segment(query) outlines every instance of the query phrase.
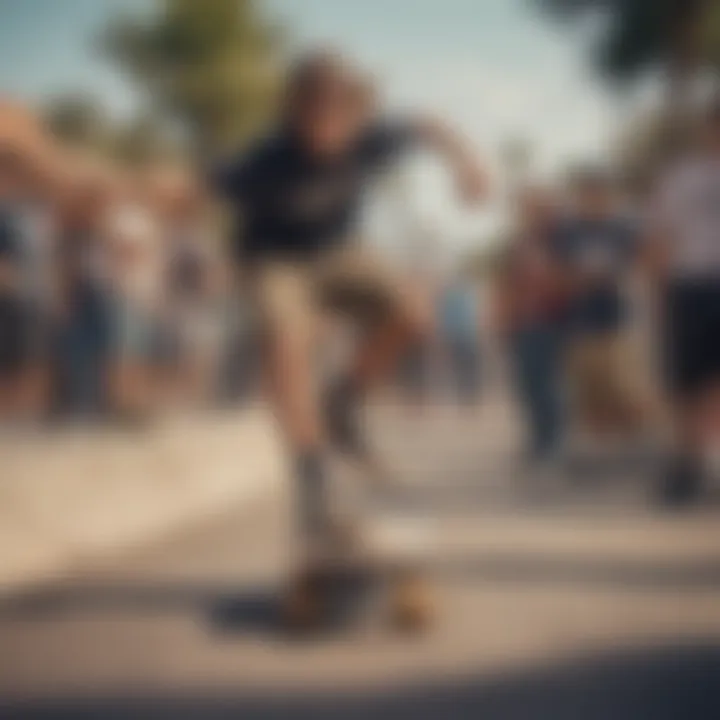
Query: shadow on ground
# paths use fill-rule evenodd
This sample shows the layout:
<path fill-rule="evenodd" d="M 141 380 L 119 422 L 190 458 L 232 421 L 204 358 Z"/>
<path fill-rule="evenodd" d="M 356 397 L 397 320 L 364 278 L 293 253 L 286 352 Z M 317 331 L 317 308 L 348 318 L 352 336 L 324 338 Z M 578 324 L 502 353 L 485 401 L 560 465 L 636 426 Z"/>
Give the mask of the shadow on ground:
<path fill-rule="evenodd" d="M 24 622 L 80 615 L 89 612 L 112 612 L 135 613 L 148 616 L 160 615 L 176 611 L 196 613 L 206 619 L 211 629 L 221 632 L 248 632 L 264 635 L 277 633 L 279 612 L 277 587 L 259 585 L 243 587 L 230 584 L 221 585 L 209 583 L 167 583 L 157 582 L 148 584 L 132 583 L 124 584 L 72 585 L 27 593 L 0 601 L 0 623 L 18 621 Z"/>
<path fill-rule="evenodd" d="M 242 631 L 265 635 L 276 633 L 280 584 L 267 583 L 241 586 L 231 583 L 198 582 L 193 580 L 148 582 L 130 579 L 122 582 L 94 583 L 74 581 L 0 598 L 0 634 L 3 623 L 28 622 L 99 612 L 156 615 L 179 611 L 197 613 L 208 620 L 211 627 L 221 631 Z M 712 559 L 689 561 L 626 561 L 616 558 L 577 558 L 560 555 L 499 551 L 444 554 L 427 562 L 429 576 L 437 580 L 464 583 L 482 582 L 513 586 L 516 591 L 524 586 L 573 584 L 588 587 L 649 591 L 693 592 L 720 588 L 720 562 Z"/>
<path fill-rule="evenodd" d="M 298 720 L 360 719 L 365 718 L 383 719 L 444 720 L 480 718 L 504 720 L 707 720 L 720 717 L 720 646 L 689 644 L 591 658 L 498 678 L 426 683 L 377 692 L 368 690 L 347 694 L 287 693 L 280 689 L 262 694 L 226 692 L 137 697 L 131 690 L 117 696 L 86 699 L 0 702 L 0 716 L 20 720 L 27 718 L 69 720 L 130 718 L 134 719 L 211 720 L 215 718 L 240 718 L 244 720 L 279 720 L 292 717 Z"/>

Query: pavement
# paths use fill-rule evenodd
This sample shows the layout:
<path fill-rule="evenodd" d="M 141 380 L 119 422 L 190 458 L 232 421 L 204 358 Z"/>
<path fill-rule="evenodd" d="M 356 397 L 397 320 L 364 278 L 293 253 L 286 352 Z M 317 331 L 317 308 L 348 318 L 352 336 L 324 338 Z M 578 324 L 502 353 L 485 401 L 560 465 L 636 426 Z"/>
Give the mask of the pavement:
<path fill-rule="evenodd" d="M 316 640 L 290 640 L 273 623 L 272 604 L 288 566 L 288 483 L 276 483 L 252 500 L 231 504 L 192 527 L 118 557 L 87 562 L 70 577 L 6 595 L 0 602 L 0 717 L 97 718 L 460 718 L 626 720 L 720 718 L 720 510 L 710 504 L 679 516 L 664 516 L 649 503 L 649 476 L 640 469 L 608 471 L 582 483 L 562 475 L 520 476 L 514 462 L 518 425 L 509 404 L 498 397 L 475 413 L 443 407 L 422 412 L 394 407 L 376 408 L 370 421 L 374 437 L 405 487 L 393 516 L 424 521 L 428 559 L 440 606 L 436 626 L 424 636 L 411 638 L 378 630 Z"/>
<path fill-rule="evenodd" d="M 232 506 L 243 505 L 283 477 L 284 463 L 270 414 L 259 406 L 236 411 L 210 414 L 160 417 L 152 426 L 141 429 L 125 429 L 109 426 L 68 426 L 49 431 L 5 428 L 0 440 L 0 593 L 67 573 L 72 568 L 140 546 Z"/>

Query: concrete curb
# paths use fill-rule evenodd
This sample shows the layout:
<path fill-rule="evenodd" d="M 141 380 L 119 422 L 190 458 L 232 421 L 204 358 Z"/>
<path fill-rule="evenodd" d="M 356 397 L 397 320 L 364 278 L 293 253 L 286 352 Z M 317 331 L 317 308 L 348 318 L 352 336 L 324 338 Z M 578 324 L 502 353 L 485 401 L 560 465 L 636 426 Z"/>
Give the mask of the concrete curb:
<path fill-rule="evenodd" d="M 283 475 L 283 460 L 269 416 L 261 409 L 216 416 L 165 420 L 146 432 L 88 431 L 66 431 L 58 434 L 10 437 L 0 439 L 0 593 L 68 573 L 74 566 L 151 540 L 239 503 L 248 502 L 279 483 Z"/>

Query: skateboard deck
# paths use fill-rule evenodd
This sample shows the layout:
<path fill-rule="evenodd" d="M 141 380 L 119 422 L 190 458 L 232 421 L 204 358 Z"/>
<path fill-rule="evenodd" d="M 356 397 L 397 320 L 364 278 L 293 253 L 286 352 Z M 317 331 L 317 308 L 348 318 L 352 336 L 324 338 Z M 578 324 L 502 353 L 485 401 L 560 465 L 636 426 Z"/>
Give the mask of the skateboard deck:
<path fill-rule="evenodd" d="M 326 554 L 316 556 L 312 562 L 301 564 L 283 592 L 281 604 L 282 619 L 289 629 L 299 631 L 338 631 L 378 624 L 387 628 L 411 634 L 427 631 L 434 623 L 436 616 L 435 594 L 429 571 L 426 552 L 427 532 L 402 524 L 387 521 L 372 528 L 366 528 L 356 543 L 340 548 L 329 549 Z"/>

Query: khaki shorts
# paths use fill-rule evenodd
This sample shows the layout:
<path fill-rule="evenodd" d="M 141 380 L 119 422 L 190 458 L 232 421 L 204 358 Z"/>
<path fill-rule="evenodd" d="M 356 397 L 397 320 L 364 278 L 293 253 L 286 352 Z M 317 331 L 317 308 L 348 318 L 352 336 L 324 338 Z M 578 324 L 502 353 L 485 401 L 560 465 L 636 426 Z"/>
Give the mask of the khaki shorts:
<path fill-rule="evenodd" d="M 590 423 L 601 421 L 621 425 L 634 424 L 642 421 L 642 415 L 648 410 L 648 397 L 645 391 L 645 383 L 641 375 L 644 371 L 640 363 L 633 343 L 625 333 L 610 333 L 599 336 L 579 339 L 570 344 L 568 355 L 568 373 L 573 410 L 580 421 Z"/>
<path fill-rule="evenodd" d="M 376 325 L 397 317 L 415 321 L 420 312 L 421 304 L 404 280 L 370 251 L 359 247 L 349 247 L 328 253 L 315 260 L 302 262 L 267 261 L 254 268 L 248 281 L 262 329 L 266 331 L 304 334 L 313 333 L 327 312 L 342 315 L 364 327 Z"/>

